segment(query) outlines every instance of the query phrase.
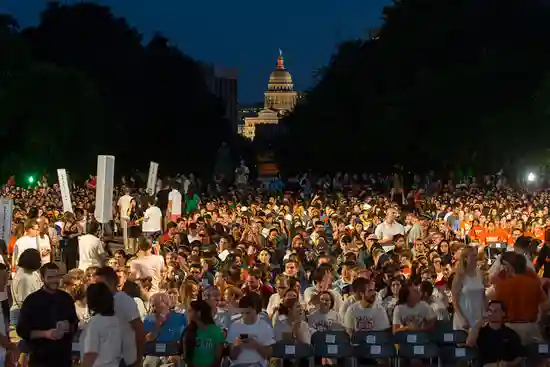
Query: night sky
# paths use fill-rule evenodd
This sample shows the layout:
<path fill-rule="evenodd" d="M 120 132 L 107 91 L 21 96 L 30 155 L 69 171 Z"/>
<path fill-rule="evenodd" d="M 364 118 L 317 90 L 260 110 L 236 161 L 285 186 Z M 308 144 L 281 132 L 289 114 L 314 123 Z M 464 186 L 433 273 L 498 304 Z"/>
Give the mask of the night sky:
<path fill-rule="evenodd" d="M 196 59 L 222 66 L 235 67 L 239 73 L 239 100 L 246 103 L 262 101 L 269 74 L 275 65 L 279 47 L 283 50 L 286 66 L 292 74 L 296 90 L 304 90 L 311 86 L 314 70 L 326 64 L 338 41 L 365 36 L 369 29 L 380 26 L 382 6 L 389 4 L 391 0 L 323 0 L 319 1 L 305 0 L 254 1 L 250 0 L 224 1 L 219 0 L 201 1 L 166 0 L 101 0 L 95 2 L 110 6 L 116 16 L 122 16 L 148 38 L 157 30 L 167 37 L 184 52 Z M 37 24 L 40 12 L 44 7 L 46 0 L 1 0 L 0 12 L 11 12 L 23 27 Z M 68 0 L 64 3 L 77 2 Z"/>

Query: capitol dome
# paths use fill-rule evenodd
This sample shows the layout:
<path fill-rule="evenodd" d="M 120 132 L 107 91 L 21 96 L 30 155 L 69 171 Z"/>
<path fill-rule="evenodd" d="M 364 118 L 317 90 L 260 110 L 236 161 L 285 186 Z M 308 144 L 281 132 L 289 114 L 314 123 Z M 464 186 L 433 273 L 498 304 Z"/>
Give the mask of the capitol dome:
<path fill-rule="evenodd" d="M 276 69 L 270 74 L 268 85 L 268 90 L 273 91 L 293 91 L 293 84 L 291 75 L 288 70 L 284 66 L 284 59 L 282 55 L 278 57 Z"/>

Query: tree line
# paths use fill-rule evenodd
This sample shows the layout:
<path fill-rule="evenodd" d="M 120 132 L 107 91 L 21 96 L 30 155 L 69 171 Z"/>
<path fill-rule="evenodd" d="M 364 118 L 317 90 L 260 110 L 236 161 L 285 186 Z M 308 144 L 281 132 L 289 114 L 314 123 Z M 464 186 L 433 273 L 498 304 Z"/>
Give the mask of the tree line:
<path fill-rule="evenodd" d="M 389 169 L 394 164 L 402 164 L 412 169 L 451 169 L 457 166 L 467 166 L 478 171 L 517 167 L 532 162 L 548 161 L 550 144 L 547 137 L 550 132 L 550 78 L 550 2 L 542 0 L 396 0 L 383 10 L 383 21 L 377 32 L 369 39 L 344 42 L 321 71 L 318 81 L 307 94 L 306 102 L 299 105 L 285 121 L 286 133 L 276 144 L 279 156 L 288 170 L 299 170 L 305 161 L 314 171 L 330 171 L 346 170 L 358 172 Z"/>
<path fill-rule="evenodd" d="M 266 150 L 268 143 L 275 151 L 285 173 L 310 169 L 317 172 L 354 171 L 379 171 L 400 164 L 412 169 L 444 169 L 467 166 L 479 170 L 495 170 L 548 160 L 550 69 L 550 8 L 547 0 L 394 0 L 383 12 L 382 24 L 370 38 L 343 42 L 324 68 L 319 70 L 317 81 L 305 98 L 284 121 L 284 133 L 274 139 L 258 139 L 255 144 L 256 151 Z M 117 159 L 117 168 L 147 170 L 149 160 L 159 161 L 163 172 L 193 171 L 208 176 L 223 161 L 226 167 L 243 155 L 252 166 L 254 156 L 225 119 L 222 104 L 208 90 L 199 63 L 172 45 L 168 39 L 159 34 L 147 40 L 123 19 L 114 16 L 108 7 L 85 3 L 68 6 L 49 2 L 36 27 L 21 29 L 11 16 L 0 16 L 0 175 L 63 167 L 83 175 L 93 170 L 97 154 L 114 154 Z M 218 149 L 225 140 L 231 147 L 231 155 L 225 150 L 221 160 Z"/>
<path fill-rule="evenodd" d="M 123 19 L 115 17 L 108 7 L 85 3 L 67 6 L 51 2 L 41 14 L 39 25 L 21 30 L 15 19 L 7 15 L 0 15 L 0 140 L 2 147 L 0 162 L 3 175 L 66 167 L 73 173 L 83 175 L 94 172 L 97 154 L 111 154 L 116 156 L 116 167 L 129 173 L 132 169 L 147 170 L 150 159 L 161 163 L 161 171 L 171 173 L 192 171 L 210 175 L 221 142 L 238 143 L 224 114 L 223 106 L 208 89 L 199 63 L 172 45 L 168 39 L 158 33 L 148 41 Z"/>

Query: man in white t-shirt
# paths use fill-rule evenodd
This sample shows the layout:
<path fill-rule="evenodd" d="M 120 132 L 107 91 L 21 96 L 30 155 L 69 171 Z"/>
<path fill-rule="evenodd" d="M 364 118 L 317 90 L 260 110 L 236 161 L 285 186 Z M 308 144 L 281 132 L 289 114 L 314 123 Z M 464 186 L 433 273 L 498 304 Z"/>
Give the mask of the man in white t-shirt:
<path fill-rule="evenodd" d="M 344 325 L 349 334 L 360 331 L 379 331 L 388 330 L 391 326 L 385 309 L 376 304 L 376 289 L 374 281 L 363 278 L 357 278 L 353 283 L 352 287 L 356 296 L 359 301 L 351 304 L 345 313 L 344 320 Z"/>
<path fill-rule="evenodd" d="M 30 249 L 34 249 L 38 250 L 39 246 L 37 241 L 37 237 L 40 232 L 39 226 L 36 219 L 29 219 L 24 223 L 25 235 L 20 238 L 15 242 L 12 259 L 12 267 L 15 269 L 20 256 L 25 250 Z"/>
<path fill-rule="evenodd" d="M 125 195 L 120 197 L 117 203 L 118 210 L 119 210 L 121 226 L 123 231 L 124 245 L 126 251 L 130 250 L 129 247 L 127 229 L 128 231 L 128 225 L 130 204 L 132 197 L 130 194 L 130 189 L 127 187 L 124 188 Z"/>
<path fill-rule="evenodd" d="M 167 217 L 169 217 L 171 221 L 176 222 L 179 217 L 181 217 L 182 211 L 182 196 L 180 192 L 176 188 L 174 183 L 172 189 L 168 196 L 168 210 Z"/>
<path fill-rule="evenodd" d="M 391 208 L 387 211 L 385 220 L 376 227 L 375 232 L 376 237 L 379 239 L 379 243 L 384 245 L 387 244 L 391 244 L 393 240 L 393 236 L 397 234 L 405 235 L 405 228 L 399 223 L 395 221 L 398 216 L 397 209 Z"/>
<path fill-rule="evenodd" d="M 157 206 L 153 205 L 153 198 L 149 197 L 147 201 L 147 208 L 144 213 L 144 219 L 142 223 L 142 230 L 143 234 L 151 238 L 155 241 L 162 232 L 162 212 Z"/>
<path fill-rule="evenodd" d="M 136 279 L 141 279 L 147 277 L 151 277 L 152 281 L 151 294 L 157 293 L 159 291 L 158 287 L 162 278 L 161 274 L 165 266 L 163 256 L 152 254 L 152 246 L 149 240 L 141 239 L 139 245 L 141 253 L 137 258 L 130 262 L 130 273 L 135 276 Z"/>
<path fill-rule="evenodd" d="M 254 293 L 249 293 L 239 301 L 239 307 L 241 311 L 242 318 L 230 324 L 228 331 L 227 340 L 230 345 L 230 357 L 232 362 L 232 366 L 258 366 L 265 367 L 269 364 L 267 362 L 271 356 L 272 352 L 272 345 L 275 344 L 273 328 L 269 327 L 267 322 L 257 316 L 262 310 L 262 301 L 260 296 Z"/>
<path fill-rule="evenodd" d="M 94 235 L 99 229 L 99 224 L 96 220 L 89 223 L 89 233 L 78 238 L 79 260 L 79 269 L 84 270 L 91 266 L 101 267 L 106 258 L 106 253 L 103 245 L 99 238 Z"/>
<path fill-rule="evenodd" d="M 38 249 L 40 253 L 42 266 L 43 265 L 52 261 L 52 247 L 50 238 L 48 234 L 48 230 L 49 222 L 46 217 L 38 217 L 37 221 L 39 228 L 39 234 L 37 237 Z"/>
<path fill-rule="evenodd" d="M 140 316 L 136 302 L 130 296 L 123 292 L 117 292 L 116 288 L 118 281 L 117 275 L 114 269 L 110 267 L 103 267 L 97 270 L 95 282 L 104 282 L 114 294 L 114 300 L 115 316 L 119 318 L 122 334 L 122 347 L 124 363 L 127 366 L 141 366 L 142 359 L 144 354 L 145 336 L 143 323 Z"/>

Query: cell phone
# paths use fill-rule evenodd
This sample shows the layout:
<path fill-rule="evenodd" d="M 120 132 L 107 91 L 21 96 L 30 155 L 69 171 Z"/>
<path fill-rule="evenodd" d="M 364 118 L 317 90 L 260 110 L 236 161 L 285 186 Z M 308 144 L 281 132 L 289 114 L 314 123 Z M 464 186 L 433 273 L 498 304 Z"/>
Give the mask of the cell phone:
<path fill-rule="evenodd" d="M 242 340 L 247 339 L 249 338 L 248 334 L 240 334 L 240 339 Z"/>

